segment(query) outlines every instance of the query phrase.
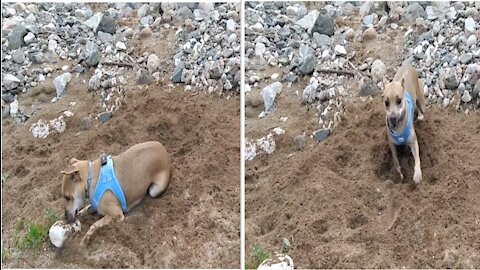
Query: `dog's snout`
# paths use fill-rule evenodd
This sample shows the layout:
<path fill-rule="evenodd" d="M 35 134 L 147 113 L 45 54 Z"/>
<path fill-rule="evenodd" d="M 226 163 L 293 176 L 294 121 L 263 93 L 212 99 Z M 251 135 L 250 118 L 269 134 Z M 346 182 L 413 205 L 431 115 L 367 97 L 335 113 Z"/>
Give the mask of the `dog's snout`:
<path fill-rule="evenodd" d="M 75 219 L 75 215 L 71 214 L 68 210 L 65 210 L 65 218 L 68 223 L 72 223 Z"/>

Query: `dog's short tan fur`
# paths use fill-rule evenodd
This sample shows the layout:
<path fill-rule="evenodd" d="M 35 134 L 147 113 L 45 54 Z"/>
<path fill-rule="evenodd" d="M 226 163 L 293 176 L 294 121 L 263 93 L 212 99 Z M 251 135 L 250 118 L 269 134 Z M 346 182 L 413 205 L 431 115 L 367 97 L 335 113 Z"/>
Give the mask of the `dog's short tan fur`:
<path fill-rule="evenodd" d="M 147 191 L 151 197 L 156 197 L 163 193 L 169 185 L 171 173 L 171 168 L 170 159 L 166 150 L 162 144 L 158 142 L 151 141 L 139 144 L 133 146 L 123 153 L 116 156 L 112 156 L 115 174 L 123 190 L 126 200 L 128 211 L 142 200 Z M 89 205 L 80 211 L 84 204 L 86 195 L 88 174 L 88 161 L 72 158 L 69 167 L 61 172 L 63 174 L 62 189 L 62 194 L 66 200 L 65 214 L 68 221 L 73 221 L 77 215 L 85 214 L 91 206 Z M 82 244 L 88 244 L 91 237 L 95 232 L 99 228 L 109 224 L 114 220 L 123 221 L 124 215 L 120 204 L 113 194 L 113 193 L 107 190 L 103 195 L 98 206 L 97 212 L 104 217 L 93 224 L 82 240 Z M 89 197 L 92 195 L 96 185 L 101 165 L 100 159 L 92 161 L 92 178 Z"/>
<path fill-rule="evenodd" d="M 398 70 L 392 82 L 389 83 L 384 80 L 384 84 L 385 88 L 384 93 L 384 99 L 386 111 L 387 124 L 394 132 L 399 131 L 404 129 L 408 120 L 408 112 L 407 103 L 404 98 L 404 91 L 406 90 L 411 96 L 414 108 L 418 115 L 417 119 L 421 121 L 424 117 L 425 109 L 425 102 L 423 88 L 423 84 L 418 77 L 417 71 L 410 64 L 405 64 Z M 407 144 L 411 150 L 415 160 L 415 164 L 413 180 L 417 184 L 421 183 L 422 177 L 418 143 L 413 123 L 412 124 L 410 135 Z M 392 141 L 388 134 L 388 141 L 392 153 L 394 165 L 396 170 L 400 175 L 400 176 L 403 181 L 403 176 L 399 163 L 395 144 Z M 401 119 L 402 111 L 406 111 L 405 117 Z"/>

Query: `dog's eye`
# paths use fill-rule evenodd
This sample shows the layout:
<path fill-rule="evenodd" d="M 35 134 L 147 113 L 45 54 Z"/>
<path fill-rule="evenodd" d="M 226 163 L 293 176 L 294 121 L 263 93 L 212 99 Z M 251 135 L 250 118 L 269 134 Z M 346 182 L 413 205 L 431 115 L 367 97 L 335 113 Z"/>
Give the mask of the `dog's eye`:
<path fill-rule="evenodd" d="M 389 107 L 390 103 L 389 100 L 385 100 L 385 106 L 388 107 Z"/>
<path fill-rule="evenodd" d="M 399 106 L 400 105 L 402 101 L 403 100 L 399 97 L 397 97 L 396 102 Z"/>
<path fill-rule="evenodd" d="M 66 201 L 70 201 L 71 199 L 71 197 L 70 196 L 66 196 L 64 197 Z"/>

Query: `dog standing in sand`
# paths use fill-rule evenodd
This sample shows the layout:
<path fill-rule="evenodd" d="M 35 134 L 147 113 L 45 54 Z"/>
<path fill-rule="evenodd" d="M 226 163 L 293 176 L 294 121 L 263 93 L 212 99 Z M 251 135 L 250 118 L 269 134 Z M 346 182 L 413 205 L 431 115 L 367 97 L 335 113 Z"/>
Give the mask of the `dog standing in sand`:
<path fill-rule="evenodd" d="M 401 145 L 408 145 L 411 150 L 415 160 L 414 174 L 413 179 L 417 185 L 421 182 L 422 178 L 421 164 L 420 159 L 418 142 L 413 124 L 414 116 L 414 112 L 417 111 L 417 119 L 421 121 L 424 119 L 425 107 L 425 102 L 423 88 L 423 84 L 418 77 L 417 71 L 410 64 L 403 64 L 397 72 L 392 82 L 384 81 L 384 100 L 386 112 L 386 121 L 388 137 L 388 142 L 392 153 L 394 165 L 402 180 L 404 178 L 402 173 L 397 154 L 396 146 Z"/>
<path fill-rule="evenodd" d="M 62 185 L 62 194 L 66 200 L 65 215 L 68 222 L 73 222 L 77 215 L 81 215 L 94 210 L 104 217 L 92 224 L 82 241 L 82 245 L 87 245 L 91 237 L 98 229 L 107 225 L 114 221 L 123 221 L 126 213 L 143 199 L 147 191 L 151 197 L 157 197 L 165 191 L 169 184 L 171 176 L 171 166 L 170 159 L 166 150 L 162 144 L 158 142 L 151 141 L 134 145 L 123 153 L 116 156 L 106 156 L 93 161 L 71 159 L 69 166 L 61 172 L 63 176 Z M 91 203 L 80 211 L 84 204 L 87 197 Z"/>

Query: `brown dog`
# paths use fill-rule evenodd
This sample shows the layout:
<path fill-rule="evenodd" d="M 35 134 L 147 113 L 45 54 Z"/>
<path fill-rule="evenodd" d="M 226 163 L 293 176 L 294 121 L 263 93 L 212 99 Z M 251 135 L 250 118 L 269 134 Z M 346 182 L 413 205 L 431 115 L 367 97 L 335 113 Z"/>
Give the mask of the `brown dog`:
<path fill-rule="evenodd" d="M 124 199 L 126 203 L 126 208 L 122 210 L 121 200 L 110 190 L 106 190 L 99 197 L 96 211 L 104 217 L 93 224 L 88 231 L 82 240 L 82 244 L 86 245 L 96 230 L 111 223 L 113 221 L 123 221 L 124 217 L 124 212 L 128 211 L 142 200 L 148 190 L 150 197 L 156 197 L 162 194 L 169 185 L 171 173 L 171 168 L 170 159 L 166 150 L 162 144 L 158 142 L 151 141 L 139 144 L 133 146 L 123 153 L 112 157 L 114 172 L 117 182 L 123 191 Z M 100 159 L 92 161 L 80 160 L 72 158 L 69 167 L 61 172 L 63 175 L 62 190 L 62 194 L 66 200 L 65 213 L 67 221 L 73 222 L 77 216 L 90 212 L 93 204 L 92 197 L 95 191 L 100 173 L 100 169 L 103 165 Z M 85 198 L 89 198 L 91 204 L 79 211 L 85 203 Z M 110 179 L 101 181 L 109 181 Z"/>
<path fill-rule="evenodd" d="M 422 177 L 418 143 L 413 123 L 415 110 L 418 116 L 418 120 L 423 120 L 425 111 L 425 102 L 423 88 L 423 83 L 419 80 L 417 72 L 411 65 L 405 63 L 397 72 L 392 82 L 384 81 L 385 90 L 384 91 L 384 99 L 386 111 L 386 119 L 388 139 L 389 145 L 392 153 L 394 166 L 403 181 L 403 176 L 399 163 L 396 148 L 397 145 L 409 145 L 415 160 L 415 164 L 413 180 L 417 184 L 421 183 Z"/>

